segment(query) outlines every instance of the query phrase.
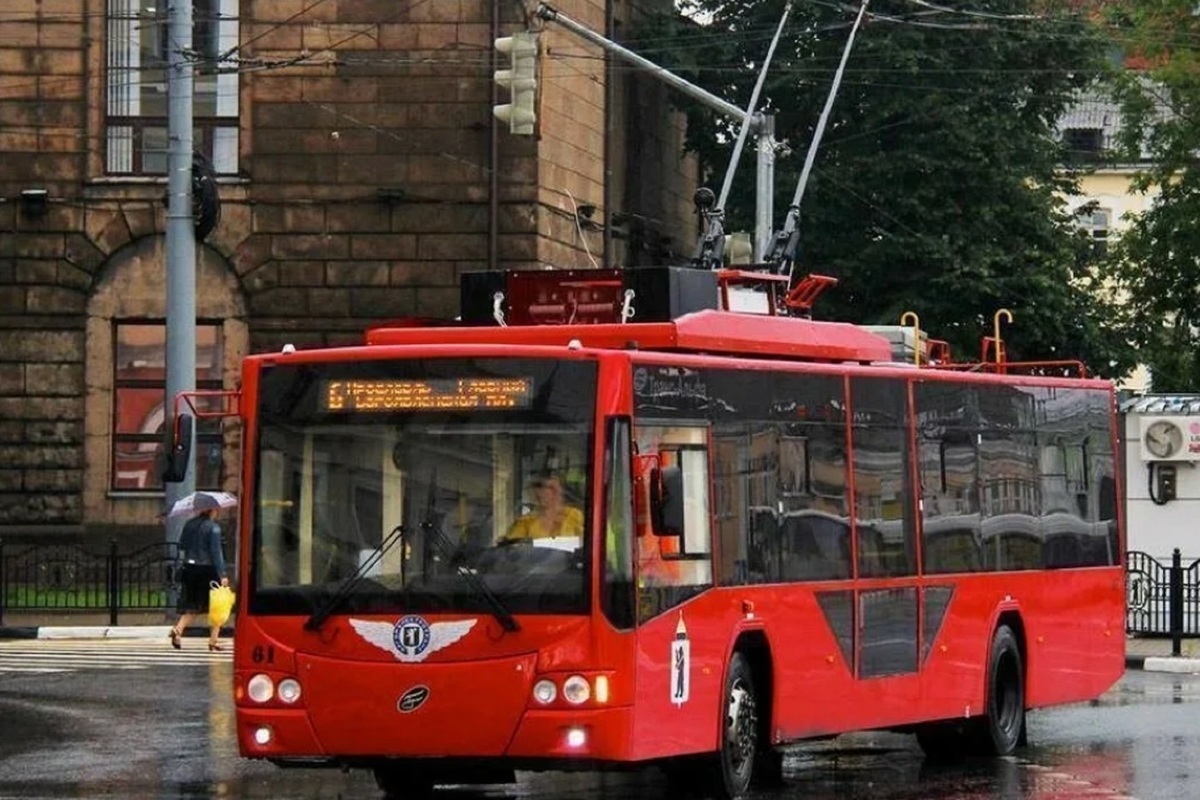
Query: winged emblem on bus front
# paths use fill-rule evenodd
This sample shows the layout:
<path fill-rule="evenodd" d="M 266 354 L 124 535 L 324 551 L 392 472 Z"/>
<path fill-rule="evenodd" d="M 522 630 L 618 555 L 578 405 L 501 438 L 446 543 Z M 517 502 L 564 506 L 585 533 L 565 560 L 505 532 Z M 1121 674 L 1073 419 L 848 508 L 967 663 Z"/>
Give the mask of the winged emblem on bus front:
<path fill-rule="evenodd" d="M 400 662 L 420 662 L 432 654 L 456 642 L 465 636 L 478 620 L 473 619 L 450 622 L 428 623 L 422 616 L 408 615 L 394 623 L 363 620 L 350 618 L 349 622 L 355 631 L 370 644 L 393 655 Z"/>

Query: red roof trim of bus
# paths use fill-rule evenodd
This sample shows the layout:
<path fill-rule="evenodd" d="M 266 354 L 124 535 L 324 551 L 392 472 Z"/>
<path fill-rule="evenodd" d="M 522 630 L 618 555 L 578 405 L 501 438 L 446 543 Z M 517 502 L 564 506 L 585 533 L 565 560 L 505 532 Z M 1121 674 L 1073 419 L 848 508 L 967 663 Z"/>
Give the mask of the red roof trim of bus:
<path fill-rule="evenodd" d="M 831 362 L 886 362 L 892 360 L 890 345 L 885 338 L 850 324 L 702 309 L 670 322 L 649 323 L 491 327 L 375 328 L 367 333 L 367 345 L 465 344 L 562 345 L 576 339 L 589 348 L 623 349 L 635 346 L 644 350 L 688 351 L 751 356 L 772 356 Z"/>

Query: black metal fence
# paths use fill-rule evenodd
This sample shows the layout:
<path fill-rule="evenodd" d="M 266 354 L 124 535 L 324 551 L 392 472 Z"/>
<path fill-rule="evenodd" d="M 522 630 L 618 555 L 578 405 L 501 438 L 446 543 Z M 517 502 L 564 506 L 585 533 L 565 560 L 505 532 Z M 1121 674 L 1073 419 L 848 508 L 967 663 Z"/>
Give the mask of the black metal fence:
<path fill-rule="evenodd" d="M 108 613 L 110 624 L 117 625 L 120 612 L 167 611 L 175 600 L 176 544 L 162 541 L 121 553 L 115 540 L 102 550 L 75 544 L 7 544 L 0 538 L 0 626 L 7 612 L 71 611 Z M 1172 636 L 1174 654 L 1179 655 L 1183 636 L 1200 636 L 1200 558 L 1184 565 L 1177 547 L 1168 566 L 1142 551 L 1129 551 L 1126 558 L 1127 580 L 1126 631 L 1132 634 Z"/>
<path fill-rule="evenodd" d="M 167 610 L 174 602 L 176 547 L 174 543 L 162 542 L 143 546 L 124 553 L 119 552 L 117 542 L 112 540 L 107 548 L 95 549 L 76 544 L 7 544 L 0 538 L 0 625 L 6 612 L 49 612 L 66 611 L 108 613 L 110 624 L 117 625 L 120 612 L 150 612 Z"/>
<path fill-rule="evenodd" d="M 1179 549 L 1175 547 L 1169 566 L 1143 552 L 1131 551 L 1127 553 L 1127 583 L 1126 632 L 1150 635 L 1169 635 L 1172 639 L 1172 651 L 1174 655 L 1181 655 L 1181 639 L 1186 636 L 1200 636 L 1200 558 L 1185 565 Z"/>

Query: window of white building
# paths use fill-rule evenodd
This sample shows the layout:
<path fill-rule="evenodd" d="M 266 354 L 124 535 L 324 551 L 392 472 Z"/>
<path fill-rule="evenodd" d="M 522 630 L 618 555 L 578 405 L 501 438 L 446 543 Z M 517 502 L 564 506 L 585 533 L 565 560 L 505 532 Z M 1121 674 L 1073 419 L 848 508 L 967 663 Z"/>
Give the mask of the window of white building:
<path fill-rule="evenodd" d="M 1081 227 L 1088 236 L 1092 244 L 1093 255 L 1098 258 L 1103 258 L 1107 253 L 1109 240 L 1112 212 L 1108 209 L 1095 207 L 1081 210 L 1079 217 Z"/>

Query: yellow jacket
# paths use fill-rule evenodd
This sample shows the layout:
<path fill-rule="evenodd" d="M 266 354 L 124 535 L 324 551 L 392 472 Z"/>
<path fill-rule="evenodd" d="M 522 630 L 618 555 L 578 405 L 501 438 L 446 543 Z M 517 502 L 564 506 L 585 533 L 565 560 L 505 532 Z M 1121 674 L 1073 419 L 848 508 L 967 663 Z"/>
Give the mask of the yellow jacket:
<path fill-rule="evenodd" d="M 536 513 L 524 515 L 515 521 L 506 536 L 511 539 L 527 538 L 531 539 L 566 536 L 581 536 L 583 532 L 583 513 L 577 508 L 568 506 L 563 509 L 557 525 L 547 526 Z"/>

